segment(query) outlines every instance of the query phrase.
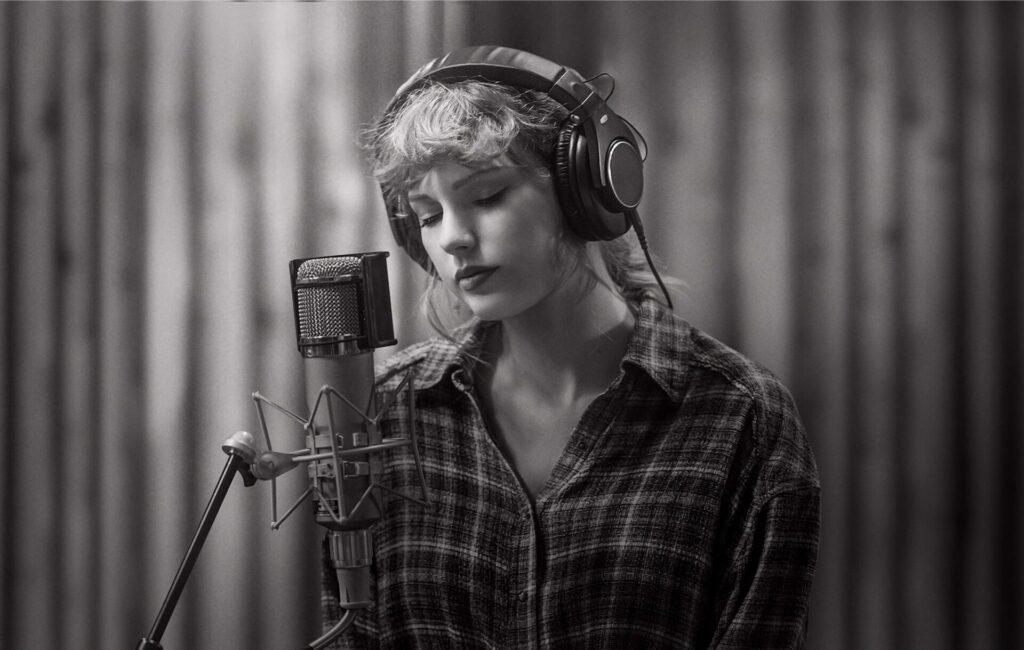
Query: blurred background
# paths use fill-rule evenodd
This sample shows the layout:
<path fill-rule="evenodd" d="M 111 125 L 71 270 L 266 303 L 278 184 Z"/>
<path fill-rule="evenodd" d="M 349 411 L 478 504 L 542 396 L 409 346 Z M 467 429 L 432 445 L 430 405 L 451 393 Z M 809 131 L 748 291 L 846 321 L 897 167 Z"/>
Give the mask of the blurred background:
<path fill-rule="evenodd" d="M 226 459 L 219 445 L 238 429 L 259 430 L 251 395 L 254 390 L 298 411 L 305 409 L 301 359 L 296 351 L 287 267 L 292 258 L 386 249 L 398 335 L 403 346 L 430 334 L 415 308 L 425 278 L 392 244 L 377 191 L 361 165 L 354 139 L 417 66 L 452 47 L 485 42 L 523 48 L 594 75 L 608 71 L 618 82 L 611 105 L 641 129 L 649 145 L 642 215 L 655 251 L 688 288 L 676 308 L 689 321 L 776 370 L 796 396 L 819 461 L 823 490 L 823 534 L 810 618 L 810 647 L 827 649 L 1014 648 L 1024 640 L 1022 473 L 1024 457 L 1024 4 L 991 3 L 345 2 L 318 4 L 130 3 L 0 3 L 0 435 L 0 648 L 131 648 L 148 632 Z M 272 531 L 269 484 L 246 488 L 236 479 L 163 640 L 167 649 L 294 648 L 318 636 L 318 529 L 303 511 Z M 301 447 L 301 433 L 271 422 L 278 448 Z M 283 499 L 305 488 L 298 471 L 282 482 Z"/>

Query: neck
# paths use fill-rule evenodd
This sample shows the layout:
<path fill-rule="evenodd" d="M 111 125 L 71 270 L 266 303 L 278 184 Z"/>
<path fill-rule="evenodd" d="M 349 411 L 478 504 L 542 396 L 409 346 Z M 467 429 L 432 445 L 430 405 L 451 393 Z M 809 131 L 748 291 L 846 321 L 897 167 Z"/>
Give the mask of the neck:
<path fill-rule="evenodd" d="M 571 400 L 601 392 L 615 377 L 632 333 L 634 318 L 625 300 L 606 282 L 598 282 L 590 291 L 582 292 L 579 279 L 571 279 L 547 299 L 529 311 L 502 322 L 500 340 L 494 342 L 491 352 L 495 360 L 494 379 L 500 383 L 511 380 L 517 388 L 530 390 L 554 399 Z"/>

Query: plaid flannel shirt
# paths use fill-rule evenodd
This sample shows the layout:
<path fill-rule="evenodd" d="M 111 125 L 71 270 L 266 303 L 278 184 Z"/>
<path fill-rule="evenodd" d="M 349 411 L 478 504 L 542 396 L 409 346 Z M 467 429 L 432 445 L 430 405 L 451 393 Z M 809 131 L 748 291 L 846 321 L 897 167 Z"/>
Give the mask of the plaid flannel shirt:
<path fill-rule="evenodd" d="M 433 508 L 390 497 L 374 530 L 373 605 L 362 613 L 334 647 L 429 648 L 801 648 L 819 535 L 819 485 L 814 458 L 790 394 L 768 371 L 694 328 L 652 300 L 644 300 L 617 379 L 586 410 L 534 505 L 488 432 L 472 385 L 473 354 L 498 324 L 481 323 L 464 332 L 458 344 L 436 338 L 393 355 L 379 370 L 380 384 L 393 389 L 405 374 L 413 372 L 420 451 Z M 405 448 L 385 460 L 383 482 L 404 492 L 417 493 L 412 454 Z M 337 580 L 325 563 L 323 590 L 325 629 L 338 619 Z M 382 421 L 385 435 L 408 435 L 402 401 Z"/>

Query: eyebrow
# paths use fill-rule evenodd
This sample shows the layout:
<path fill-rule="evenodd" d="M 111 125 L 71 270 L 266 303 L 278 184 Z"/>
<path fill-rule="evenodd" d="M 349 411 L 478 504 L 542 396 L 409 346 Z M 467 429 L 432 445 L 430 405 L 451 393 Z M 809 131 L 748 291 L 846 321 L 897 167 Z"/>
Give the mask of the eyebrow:
<path fill-rule="evenodd" d="M 457 180 L 452 185 L 452 190 L 458 190 L 467 184 L 484 176 L 505 171 L 514 168 L 513 166 L 496 166 L 476 170 Z M 406 195 L 409 202 L 420 200 L 432 200 L 430 196 L 420 193 Z"/>

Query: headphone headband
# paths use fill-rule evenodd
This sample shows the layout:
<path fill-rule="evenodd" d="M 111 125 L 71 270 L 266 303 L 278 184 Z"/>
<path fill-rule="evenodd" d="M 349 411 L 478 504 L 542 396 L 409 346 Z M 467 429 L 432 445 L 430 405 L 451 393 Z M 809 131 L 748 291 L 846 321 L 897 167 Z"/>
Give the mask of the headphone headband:
<path fill-rule="evenodd" d="M 578 72 L 528 52 L 500 46 L 476 46 L 454 50 L 423 65 L 399 88 L 384 112 L 389 114 L 400 106 L 412 91 L 430 81 L 443 83 L 474 79 L 480 79 L 524 89 L 530 89 L 545 93 L 564 106 L 571 112 L 586 102 L 594 92 Z"/>

